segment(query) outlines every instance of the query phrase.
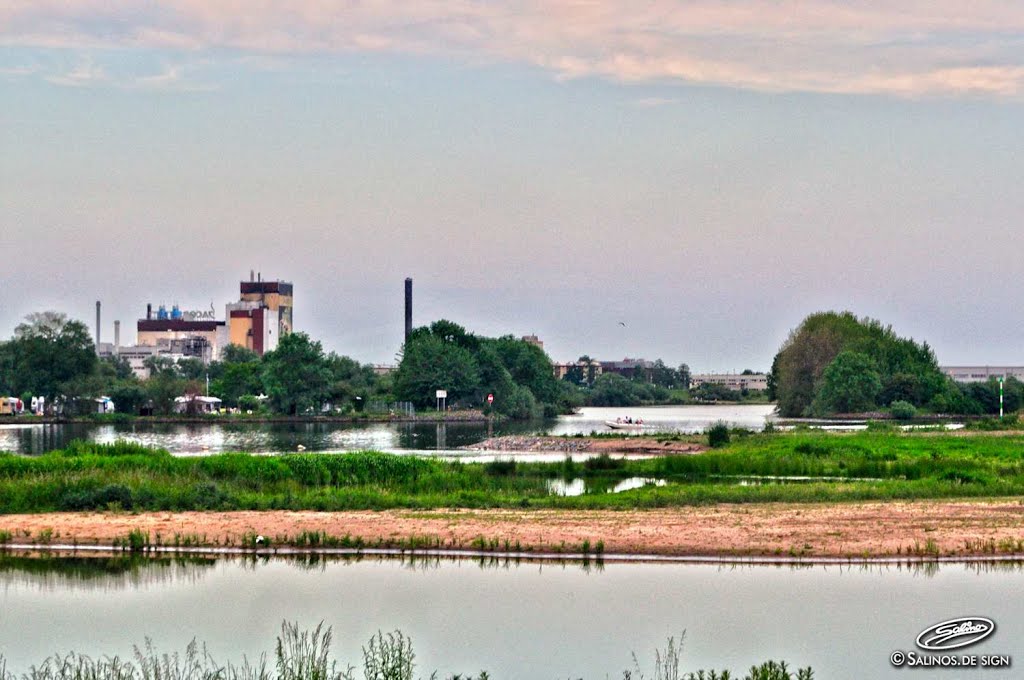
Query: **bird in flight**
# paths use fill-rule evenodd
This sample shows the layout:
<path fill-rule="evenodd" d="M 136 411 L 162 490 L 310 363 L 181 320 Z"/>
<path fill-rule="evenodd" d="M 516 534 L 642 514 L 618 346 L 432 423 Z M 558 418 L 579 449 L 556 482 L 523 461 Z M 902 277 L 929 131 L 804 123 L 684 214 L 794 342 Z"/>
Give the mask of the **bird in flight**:
<path fill-rule="evenodd" d="M 626 326 L 625 322 L 619 321 L 621 322 L 618 322 L 620 326 L 626 327 Z"/>

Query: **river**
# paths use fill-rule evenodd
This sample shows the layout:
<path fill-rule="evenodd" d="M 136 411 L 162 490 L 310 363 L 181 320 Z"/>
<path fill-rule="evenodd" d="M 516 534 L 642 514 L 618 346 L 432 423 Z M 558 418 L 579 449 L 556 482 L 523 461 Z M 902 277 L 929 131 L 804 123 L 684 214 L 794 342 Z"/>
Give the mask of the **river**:
<path fill-rule="evenodd" d="M 767 405 L 717 406 L 681 406 L 626 408 L 582 408 L 578 414 L 543 421 L 488 423 L 431 423 L 417 422 L 361 424 L 339 423 L 209 423 L 189 424 L 145 423 L 96 425 L 84 423 L 49 425 L 20 423 L 8 420 L 0 423 L 0 450 L 33 455 L 62 447 L 74 439 L 108 443 L 124 439 L 164 449 L 180 456 L 223 452 L 283 453 L 296 451 L 301 445 L 306 451 L 340 451 L 370 449 L 399 452 L 457 452 L 460 447 L 472 445 L 492 436 L 516 434 L 537 434 L 568 435 L 610 431 L 604 421 L 628 417 L 644 420 L 646 432 L 700 432 L 713 422 L 723 420 L 735 426 L 759 430 L 774 407 Z"/>
<path fill-rule="evenodd" d="M 617 678 L 632 665 L 634 651 L 649 678 L 654 648 L 685 629 L 684 670 L 725 667 L 741 672 L 765 658 L 785 659 L 793 666 L 812 665 L 818 679 L 925 677 L 1001 679 L 1020 676 L 1011 670 L 895 669 L 888 660 L 895 650 L 913 651 L 918 634 L 930 625 L 961 616 L 984 616 L 996 622 L 996 633 L 960 654 L 1024 656 L 1024 576 L 1019 563 L 863 566 L 771 566 L 609 562 L 606 566 L 493 560 L 291 559 L 98 560 L 93 558 L 35 560 L 0 556 L 0 652 L 7 657 L 9 671 L 21 671 L 56 651 L 127 655 L 148 636 L 159 651 L 181 650 L 194 637 L 221 663 L 269 651 L 283 619 L 311 628 L 322 620 L 334 628 L 336 658 L 359 664 L 360 648 L 375 631 L 400 629 L 414 640 L 419 676 L 487 671 L 496 679 Z"/>

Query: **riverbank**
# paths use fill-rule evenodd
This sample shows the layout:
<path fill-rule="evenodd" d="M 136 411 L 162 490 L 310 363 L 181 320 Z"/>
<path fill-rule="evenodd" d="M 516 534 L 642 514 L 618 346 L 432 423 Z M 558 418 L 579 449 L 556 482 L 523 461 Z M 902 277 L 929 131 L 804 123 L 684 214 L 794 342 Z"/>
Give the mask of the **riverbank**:
<path fill-rule="evenodd" d="M 255 547 L 255 536 L 265 536 L 269 546 L 430 549 L 679 556 L 836 558 L 1018 556 L 1024 553 L 1024 498 L 994 500 L 885 502 L 830 504 L 734 504 L 649 510 L 404 510 L 336 512 L 284 511 L 17 514 L 0 517 L 0 533 L 9 543 L 34 544 L 43 549 L 49 543 L 127 547 L 133 531 L 138 544 L 199 547 Z"/>
<path fill-rule="evenodd" d="M 415 415 L 389 414 L 326 415 L 307 416 L 226 414 L 145 416 L 116 413 L 73 417 L 20 415 L 0 418 L 0 424 L 45 424 L 49 425 L 70 424 L 230 424 L 305 424 L 326 423 L 349 424 L 385 423 L 462 422 L 475 423 L 501 422 L 507 418 L 497 414 L 486 414 L 478 410 L 460 410 L 458 411 L 438 412 L 430 411 Z"/>

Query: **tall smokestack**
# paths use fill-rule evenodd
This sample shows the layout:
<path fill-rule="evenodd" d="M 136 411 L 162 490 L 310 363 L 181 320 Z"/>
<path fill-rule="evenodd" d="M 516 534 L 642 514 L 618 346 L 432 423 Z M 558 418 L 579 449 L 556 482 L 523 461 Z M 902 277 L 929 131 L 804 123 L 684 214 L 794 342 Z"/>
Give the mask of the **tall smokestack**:
<path fill-rule="evenodd" d="M 101 339 L 100 327 L 101 321 L 101 301 L 96 301 L 96 343 L 97 347 L 99 346 Z"/>
<path fill-rule="evenodd" d="M 120 321 L 115 319 L 114 324 L 114 347 L 116 352 L 120 345 Z"/>
<path fill-rule="evenodd" d="M 413 282 L 412 278 L 405 278 L 405 334 L 404 338 L 407 343 L 412 330 L 412 290 Z"/>
<path fill-rule="evenodd" d="M 146 317 L 147 321 L 152 319 L 152 304 L 147 302 Z"/>

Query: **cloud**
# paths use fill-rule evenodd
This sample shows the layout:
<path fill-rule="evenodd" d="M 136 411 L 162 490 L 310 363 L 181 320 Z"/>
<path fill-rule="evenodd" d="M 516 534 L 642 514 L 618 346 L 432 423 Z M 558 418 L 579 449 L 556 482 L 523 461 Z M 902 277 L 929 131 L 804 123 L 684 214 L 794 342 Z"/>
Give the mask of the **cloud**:
<path fill-rule="evenodd" d="M 12 78 L 25 76 L 34 74 L 39 71 L 38 67 L 32 66 L 14 66 L 10 67 L 0 67 L 0 77 L 7 77 Z"/>
<path fill-rule="evenodd" d="M 679 102 L 680 100 L 676 98 L 662 97 L 646 97 L 644 98 L 637 99 L 632 102 L 633 106 L 643 109 L 652 109 L 675 104 Z"/>
<path fill-rule="evenodd" d="M 84 61 L 69 71 L 45 77 L 47 81 L 57 85 L 73 87 L 92 87 L 101 84 L 110 83 L 110 78 L 102 67 L 96 66 L 90 61 Z"/>
<path fill-rule="evenodd" d="M 118 85 L 127 89 L 134 89 L 154 91 L 202 92 L 217 90 L 215 85 L 191 81 L 184 76 L 184 68 L 180 65 L 169 65 L 160 73 L 144 76 L 137 76 Z"/>
<path fill-rule="evenodd" d="M 327 0 L 160 0 L 144 4 L 126 0 L 0 0 L 0 45 L 82 49 L 145 48 L 190 52 L 228 49 L 247 55 L 268 57 L 363 52 L 432 55 L 478 63 L 503 62 L 528 64 L 551 72 L 557 78 L 597 77 L 623 82 L 661 82 L 720 86 L 775 92 L 800 91 L 903 96 L 966 96 L 1018 97 L 1024 89 L 1024 3 L 975 0 L 967 12 L 960 0 L 902 0 L 896 4 L 861 0 L 650 0 L 640 3 L 594 0 L 539 1 L 411 0 L 401 3 L 367 0 L 341 3 Z"/>

